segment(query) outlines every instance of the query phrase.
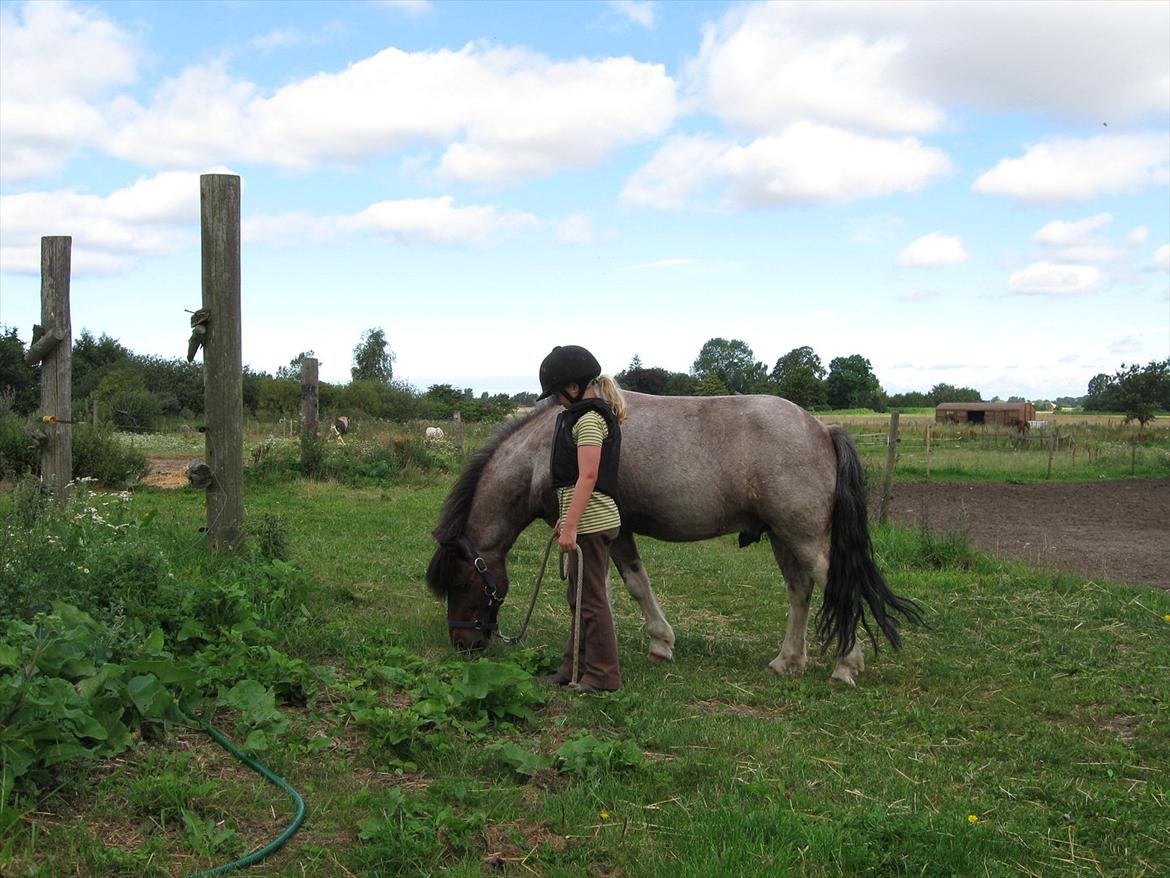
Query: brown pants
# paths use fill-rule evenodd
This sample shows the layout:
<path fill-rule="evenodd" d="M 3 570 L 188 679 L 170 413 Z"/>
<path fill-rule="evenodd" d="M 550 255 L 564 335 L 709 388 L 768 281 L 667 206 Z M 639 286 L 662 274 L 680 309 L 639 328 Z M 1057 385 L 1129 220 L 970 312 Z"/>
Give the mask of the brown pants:
<path fill-rule="evenodd" d="M 621 677 L 615 630 L 606 585 L 606 580 L 610 561 L 609 547 L 618 534 L 620 529 L 615 528 L 601 532 L 577 535 L 578 550 L 582 553 L 583 582 L 581 592 L 581 631 L 578 663 L 579 683 L 603 690 L 615 690 L 621 687 Z M 573 628 L 576 619 L 577 577 L 577 559 L 575 553 L 569 553 L 564 559 L 569 579 L 567 598 L 571 613 L 570 632 L 559 675 L 567 680 L 571 679 L 573 671 Z"/>

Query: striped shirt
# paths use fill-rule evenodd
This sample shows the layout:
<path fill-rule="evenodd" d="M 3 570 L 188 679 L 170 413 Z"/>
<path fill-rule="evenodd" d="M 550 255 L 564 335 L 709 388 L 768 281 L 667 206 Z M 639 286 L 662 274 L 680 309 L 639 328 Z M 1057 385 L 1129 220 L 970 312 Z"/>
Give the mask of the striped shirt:
<path fill-rule="evenodd" d="M 601 492 L 593 491 L 588 504 L 578 524 L 577 533 L 582 534 L 594 533 L 620 526 L 621 520 L 618 508 L 614 499 Z M 580 417 L 572 429 L 572 437 L 577 446 L 593 446 L 600 447 L 610 434 L 604 418 L 597 411 L 589 411 Z M 561 520 L 565 519 L 572 503 L 575 486 L 558 488 L 559 511 Z"/>

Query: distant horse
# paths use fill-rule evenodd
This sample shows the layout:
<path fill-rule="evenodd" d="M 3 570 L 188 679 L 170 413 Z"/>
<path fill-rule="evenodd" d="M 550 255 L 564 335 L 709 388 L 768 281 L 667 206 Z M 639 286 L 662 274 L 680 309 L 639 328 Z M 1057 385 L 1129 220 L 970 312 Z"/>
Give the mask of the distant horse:
<path fill-rule="evenodd" d="M 636 533 L 667 541 L 696 541 L 736 532 L 743 547 L 766 535 L 787 586 L 790 608 L 782 649 L 767 667 L 778 675 L 800 675 L 807 663 L 806 631 L 812 588 L 823 587 L 825 600 L 816 620 L 817 635 L 827 644 L 835 639 L 837 664 L 831 676 L 852 685 L 864 665 L 858 623 L 878 648 L 864 608 L 895 649 L 900 646 L 897 614 L 914 623 L 922 623 L 919 605 L 893 594 L 875 564 L 868 526 L 862 472 L 856 450 L 842 427 L 827 427 L 795 404 L 774 396 L 666 397 L 627 392 L 619 481 L 622 529 L 611 548 L 612 561 L 643 613 L 652 659 L 672 660 L 674 633 L 658 604 L 633 538 Z M 549 478 L 550 448 L 558 406 L 550 402 L 503 426 L 468 463 L 445 501 L 433 536 L 439 542 L 427 572 L 427 584 L 437 597 L 446 599 L 451 643 L 463 650 L 483 650 L 496 629 L 497 613 L 509 587 L 505 558 L 520 533 L 538 517 L 553 525 L 558 513 Z"/>

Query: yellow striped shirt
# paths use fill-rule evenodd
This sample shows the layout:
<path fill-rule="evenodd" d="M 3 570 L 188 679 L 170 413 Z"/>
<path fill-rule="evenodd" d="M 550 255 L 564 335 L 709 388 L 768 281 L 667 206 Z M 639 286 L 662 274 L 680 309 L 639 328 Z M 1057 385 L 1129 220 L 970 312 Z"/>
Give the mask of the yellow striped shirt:
<path fill-rule="evenodd" d="M 598 491 L 593 491 L 588 504 L 578 524 L 577 533 L 582 534 L 594 533 L 621 526 L 620 514 L 615 501 L 607 495 Z M 604 418 L 597 411 L 588 411 L 577 421 L 572 430 L 572 436 L 577 446 L 593 446 L 600 447 L 610 434 Z M 567 486 L 558 489 L 560 517 L 563 522 L 571 506 L 575 486 Z"/>

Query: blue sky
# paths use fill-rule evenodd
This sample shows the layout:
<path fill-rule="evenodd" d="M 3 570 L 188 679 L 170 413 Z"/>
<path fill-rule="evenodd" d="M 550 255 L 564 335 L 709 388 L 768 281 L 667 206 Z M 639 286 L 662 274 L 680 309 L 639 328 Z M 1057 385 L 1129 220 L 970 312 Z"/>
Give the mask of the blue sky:
<path fill-rule="evenodd" d="M 1083 395 L 1094 374 L 1170 356 L 1170 3 L 759 3 L 123 2 L 0 2 L 0 320 L 27 338 L 39 315 L 39 238 L 73 236 L 72 329 L 110 334 L 138 353 L 183 356 L 190 310 L 200 305 L 199 173 L 230 172 L 243 178 L 243 356 L 253 368 L 271 372 L 305 349 L 318 354 L 323 379 L 344 383 L 363 330 L 382 326 L 396 357 L 394 374 L 421 389 L 439 382 L 495 393 L 535 389 L 538 362 L 555 343 L 584 343 L 613 374 L 639 355 L 643 363 L 686 372 L 705 340 L 741 338 L 768 367 L 791 349 L 809 344 L 823 360 L 862 353 L 887 391 L 926 390 L 940 382 L 1036 399 Z"/>

